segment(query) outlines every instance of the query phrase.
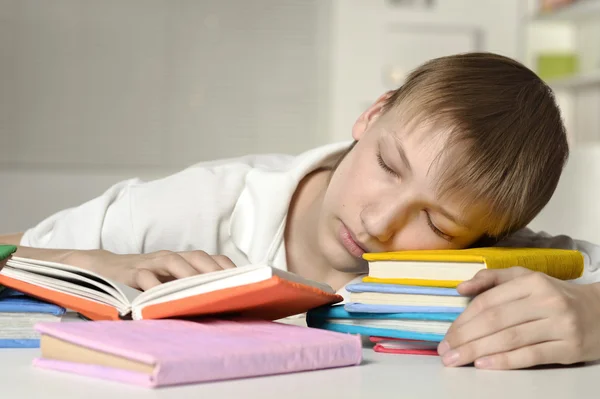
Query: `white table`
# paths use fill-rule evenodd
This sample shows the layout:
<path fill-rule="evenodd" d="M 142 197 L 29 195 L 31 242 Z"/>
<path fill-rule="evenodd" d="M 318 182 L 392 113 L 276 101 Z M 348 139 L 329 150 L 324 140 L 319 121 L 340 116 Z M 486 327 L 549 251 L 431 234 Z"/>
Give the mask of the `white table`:
<path fill-rule="evenodd" d="M 275 398 L 284 399 L 307 398 L 311 399 L 332 398 L 411 398 L 509 399 L 530 398 L 559 399 L 600 397 L 600 362 L 579 367 L 553 368 L 512 371 L 483 371 L 470 367 L 451 369 L 442 367 L 439 357 L 378 354 L 365 348 L 363 365 L 336 369 L 175 387 L 149 389 L 31 367 L 31 361 L 40 351 L 36 349 L 0 349 L 0 393 L 3 398 L 87 399 L 138 398 L 219 398 L 260 399 Z"/>

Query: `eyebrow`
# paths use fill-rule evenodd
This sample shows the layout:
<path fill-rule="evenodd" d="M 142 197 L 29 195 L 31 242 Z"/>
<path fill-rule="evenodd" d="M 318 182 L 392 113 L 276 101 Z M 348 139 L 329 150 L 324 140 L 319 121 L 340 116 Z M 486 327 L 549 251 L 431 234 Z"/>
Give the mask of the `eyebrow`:
<path fill-rule="evenodd" d="M 412 173 L 412 168 L 410 163 L 408 159 L 402 143 L 402 141 L 398 136 L 397 134 L 393 134 L 394 140 L 396 144 L 396 147 L 400 156 L 408 171 Z"/>

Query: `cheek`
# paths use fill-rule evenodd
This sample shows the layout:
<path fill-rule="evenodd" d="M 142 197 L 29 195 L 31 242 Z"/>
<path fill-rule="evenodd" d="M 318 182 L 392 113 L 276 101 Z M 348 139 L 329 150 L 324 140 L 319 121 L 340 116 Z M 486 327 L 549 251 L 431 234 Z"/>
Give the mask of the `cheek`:
<path fill-rule="evenodd" d="M 365 188 L 369 181 L 367 168 L 361 167 L 361 163 L 358 157 L 349 155 L 333 174 L 333 175 L 326 194 L 337 206 L 353 207 L 362 202 L 361 200 L 365 195 Z"/>
<path fill-rule="evenodd" d="M 407 250 L 421 250 L 444 249 L 452 249 L 458 247 L 453 243 L 442 239 L 432 232 L 427 224 L 422 223 L 418 220 L 414 220 L 397 233 L 392 244 L 392 248 L 386 250 L 398 251 Z"/>

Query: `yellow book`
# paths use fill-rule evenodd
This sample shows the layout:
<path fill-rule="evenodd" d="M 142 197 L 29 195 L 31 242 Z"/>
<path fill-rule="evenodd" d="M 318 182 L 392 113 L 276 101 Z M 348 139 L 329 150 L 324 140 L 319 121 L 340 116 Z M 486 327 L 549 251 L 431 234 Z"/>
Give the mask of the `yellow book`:
<path fill-rule="evenodd" d="M 583 274 L 584 264 L 584 257 L 579 251 L 573 250 L 542 248 L 515 248 L 489 247 L 454 250 L 422 250 L 364 254 L 363 258 L 369 262 L 369 275 L 362 280 L 368 282 L 423 286 L 446 287 L 455 287 L 463 281 L 471 279 L 479 271 L 485 269 L 499 269 L 519 266 L 563 280 L 569 280 L 577 278 Z"/>

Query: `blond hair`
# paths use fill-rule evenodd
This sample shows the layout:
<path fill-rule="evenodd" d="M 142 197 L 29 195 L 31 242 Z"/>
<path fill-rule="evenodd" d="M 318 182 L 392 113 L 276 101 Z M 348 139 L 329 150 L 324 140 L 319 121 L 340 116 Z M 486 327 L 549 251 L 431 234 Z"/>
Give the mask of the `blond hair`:
<path fill-rule="evenodd" d="M 387 98 L 382 112 L 397 111 L 401 123 L 406 126 L 424 124 L 440 127 L 442 131 L 448 132 L 446 149 L 441 156 L 451 154 L 452 160 L 441 168 L 438 183 L 438 196 L 444 198 L 461 196 L 463 209 L 478 207 L 482 218 L 487 221 L 486 236 L 480 241 L 486 245 L 526 226 L 542 209 L 552 197 L 569 154 L 566 131 L 552 91 L 534 72 L 515 60 L 491 53 L 467 53 L 433 59 L 420 66 L 409 75 L 405 83 Z"/>
<path fill-rule="evenodd" d="M 403 124 L 431 124 L 450 131 L 446 148 L 461 148 L 453 157 L 451 164 L 442 169 L 438 183 L 439 197 L 462 194 L 464 207 L 485 203 L 484 217 L 489 220 L 488 235 L 498 237 L 508 234 L 526 226 L 542 209 L 553 195 L 569 153 L 566 131 L 552 91 L 536 74 L 517 61 L 492 53 L 468 53 L 432 59 L 412 72 L 402 86 L 393 92 L 384 105 L 384 112 L 396 110 Z"/>

